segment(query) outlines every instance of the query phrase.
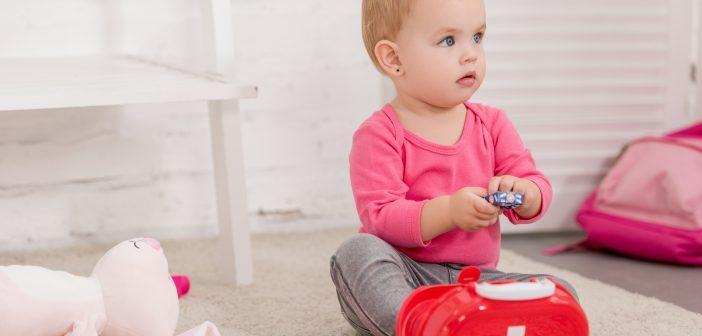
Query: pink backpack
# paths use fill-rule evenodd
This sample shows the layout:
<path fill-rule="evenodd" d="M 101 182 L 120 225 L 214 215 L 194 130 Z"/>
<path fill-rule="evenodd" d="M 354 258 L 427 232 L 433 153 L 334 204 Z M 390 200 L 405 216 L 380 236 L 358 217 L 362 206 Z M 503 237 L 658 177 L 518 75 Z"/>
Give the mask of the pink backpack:
<path fill-rule="evenodd" d="M 575 218 L 588 234 L 586 241 L 566 248 L 581 246 L 597 249 L 605 249 L 640 258 L 691 265 L 702 265 L 702 123 L 659 137 L 642 138 L 629 144 L 596 190 L 585 200 Z M 545 251 L 552 254 L 565 250 L 561 248 Z"/>

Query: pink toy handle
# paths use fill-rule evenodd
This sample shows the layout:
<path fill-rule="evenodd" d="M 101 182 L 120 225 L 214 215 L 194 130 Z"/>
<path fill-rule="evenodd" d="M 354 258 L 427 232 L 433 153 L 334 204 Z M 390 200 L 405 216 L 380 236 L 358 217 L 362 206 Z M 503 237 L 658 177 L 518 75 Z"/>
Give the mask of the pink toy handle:
<path fill-rule="evenodd" d="M 178 299 L 184 295 L 189 292 L 190 286 L 190 282 L 188 276 L 184 275 L 177 275 L 171 274 L 171 277 L 174 283 L 177 290 L 178 295 Z"/>

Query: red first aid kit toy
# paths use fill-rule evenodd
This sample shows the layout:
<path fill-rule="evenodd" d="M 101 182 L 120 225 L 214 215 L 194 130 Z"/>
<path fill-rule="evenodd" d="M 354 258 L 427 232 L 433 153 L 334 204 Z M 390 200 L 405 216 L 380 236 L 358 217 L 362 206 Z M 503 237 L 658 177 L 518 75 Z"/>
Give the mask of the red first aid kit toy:
<path fill-rule="evenodd" d="M 586 336 L 589 332 L 587 319 L 579 304 L 563 286 L 547 278 L 535 278 L 527 282 L 505 281 L 476 283 L 480 276 L 480 270 L 476 267 L 468 267 L 460 272 L 457 284 L 426 286 L 422 286 L 412 292 L 404 302 L 397 317 L 396 336 L 417 336 L 421 335 L 444 336 L 458 335 L 503 336 Z"/>

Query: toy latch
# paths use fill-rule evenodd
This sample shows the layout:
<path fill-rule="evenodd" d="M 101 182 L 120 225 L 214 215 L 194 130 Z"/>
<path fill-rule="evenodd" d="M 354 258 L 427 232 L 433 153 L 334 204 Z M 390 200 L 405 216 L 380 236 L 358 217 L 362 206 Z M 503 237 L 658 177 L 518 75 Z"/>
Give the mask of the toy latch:
<path fill-rule="evenodd" d="M 458 283 L 467 285 L 468 284 L 474 283 L 477 294 L 484 298 L 505 301 L 517 301 L 538 299 L 552 296 L 555 292 L 556 286 L 554 282 L 547 278 L 533 278 L 526 282 L 519 282 L 512 280 L 487 282 L 477 283 L 480 278 L 481 270 L 474 266 L 470 266 L 463 269 L 459 274 L 458 279 Z"/>
<path fill-rule="evenodd" d="M 555 292 L 556 286 L 554 282 L 547 278 L 534 278 L 527 282 L 496 283 L 484 282 L 476 284 L 476 293 L 482 297 L 495 300 L 508 301 L 516 301 L 540 299 L 552 296 Z"/>
<path fill-rule="evenodd" d="M 461 270 L 458 277 L 458 283 L 463 284 L 468 284 L 472 282 L 476 282 L 479 280 L 481 272 L 479 268 L 474 266 L 468 266 Z"/>

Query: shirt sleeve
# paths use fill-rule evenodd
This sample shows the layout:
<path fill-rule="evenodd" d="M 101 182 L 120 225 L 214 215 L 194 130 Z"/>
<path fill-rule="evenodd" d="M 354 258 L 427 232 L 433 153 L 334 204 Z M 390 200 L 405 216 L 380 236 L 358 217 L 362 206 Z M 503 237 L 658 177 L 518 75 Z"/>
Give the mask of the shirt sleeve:
<path fill-rule="evenodd" d="M 404 198 L 409 188 L 403 181 L 404 166 L 401 154 L 401 146 L 395 138 L 395 133 L 391 125 L 384 125 L 378 122 L 366 121 L 354 134 L 352 147 L 350 155 L 350 177 L 357 210 L 365 232 L 373 234 L 396 246 L 407 248 L 423 247 L 429 245 L 421 238 L 420 224 L 421 212 L 426 201 L 415 201 Z"/>
<path fill-rule="evenodd" d="M 541 193 L 542 203 L 539 211 L 533 218 L 521 218 L 513 211 L 505 211 L 505 216 L 514 224 L 521 224 L 532 223 L 540 219 L 546 212 L 552 200 L 552 187 L 550 182 L 536 167 L 535 161 L 529 149 L 525 147 L 521 139 L 514 126 L 503 111 L 496 109 L 494 123 L 491 131 L 495 144 L 495 176 L 506 175 L 510 175 L 532 181 L 537 185 Z"/>

